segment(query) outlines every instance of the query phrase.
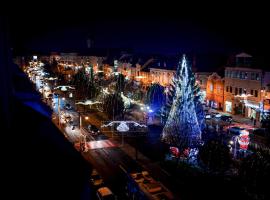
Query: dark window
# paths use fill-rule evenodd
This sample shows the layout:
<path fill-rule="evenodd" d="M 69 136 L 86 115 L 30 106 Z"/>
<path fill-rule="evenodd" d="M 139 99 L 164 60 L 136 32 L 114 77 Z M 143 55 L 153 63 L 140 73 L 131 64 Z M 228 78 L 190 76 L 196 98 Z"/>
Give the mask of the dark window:
<path fill-rule="evenodd" d="M 230 85 L 230 93 L 232 93 L 232 87 Z"/>
<path fill-rule="evenodd" d="M 239 78 L 240 78 L 240 71 L 236 71 L 236 77 Z"/>
<path fill-rule="evenodd" d="M 251 73 L 251 80 L 255 80 L 255 73 Z"/>
<path fill-rule="evenodd" d="M 233 78 L 236 78 L 236 71 L 233 71 Z"/>
<path fill-rule="evenodd" d="M 260 80 L 260 74 L 258 73 L 256 73 L 256 80 Z"/>
<path fill-rule="evenodd" d="M 238 88 L 235 88 L 235 95 L 238 95 Z"/>
<path fill-rule="evenodd" d="M 258 92 L 259 91 L 255 90 L 255 95 L 253 96 L 258 97 Z"/>
<path fill-rule="evenodd" d="M 253 90 L 251 90 L 251 95 L 253 95 Z"/>
<path fill-rule="evenodd" d="M 240 79 L 244 79 L 245 78 L 245 74 L 246 73 L 242 72 L 240 74 Z"/>
<path fill-rule="evenodd" d="M 246 94 L 247 93 L 245 88 L 244 90 L 244 94 Z"/>
<path fill-rule="evenodd" d="M 245 79 L 248 79 L 248 74 L 249 73 L 245 72 Z"/>
<path fill-rule="evenodd" d="M 226 86 L 226 92 L 229 92 L 229 86 Z"/>
<path fill-rule="evenodd" d="M 241 96 L 242 92 L 242 88 L 239 88 L 239 93 Z"/>

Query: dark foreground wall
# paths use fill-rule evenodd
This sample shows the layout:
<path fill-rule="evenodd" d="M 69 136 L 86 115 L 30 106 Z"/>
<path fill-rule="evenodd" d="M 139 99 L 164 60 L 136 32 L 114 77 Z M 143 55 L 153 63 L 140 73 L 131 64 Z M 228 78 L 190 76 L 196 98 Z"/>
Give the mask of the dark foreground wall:
<path fill-rule="evenodd" d="M 7 195 L 5 199 L 90 199 L 89 194 L 90 190 L 89 185 L 89 176 L 91 168 L 84 160 L 81 156 L 65 138 L 52 123 L 50 119 L 36 109 L 37 105 L 42 108 L 50 115 L 49 109 L 42 105 L 36 93 L 29 88 L 29 84 L 21 85 L 27 80 L 11 61 L 7 30 L 8 24 L 8 20 L 0 16 L 0 91 L 1 95 L 0 102 L 0 112 L 1 161 L 1 178 L 2 186 L 1 190 L 2 196 Z"/>

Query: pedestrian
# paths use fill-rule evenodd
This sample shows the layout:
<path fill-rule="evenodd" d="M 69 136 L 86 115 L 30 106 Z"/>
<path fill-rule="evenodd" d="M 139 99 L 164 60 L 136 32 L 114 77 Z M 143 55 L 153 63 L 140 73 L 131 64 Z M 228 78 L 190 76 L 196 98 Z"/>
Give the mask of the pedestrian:
<path fill-rule="evenodd" d="M 256 119 L 254 119 L 254 126 L 256 126 Z"/>

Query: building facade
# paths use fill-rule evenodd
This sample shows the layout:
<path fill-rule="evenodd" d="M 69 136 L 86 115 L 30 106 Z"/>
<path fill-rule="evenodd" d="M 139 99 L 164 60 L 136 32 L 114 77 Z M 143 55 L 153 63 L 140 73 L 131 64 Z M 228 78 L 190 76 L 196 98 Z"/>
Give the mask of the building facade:
<path fill-rule="evenodd" d="M 206 87 L 206 105 L 213 108 L 221 110 L 223 110 L 224 104 L 224 79 L 220 77 L 217 73 L 213 73 L 208 77 Z"/>
<path fill-rule="evenodd" d="M 208 79 L 211 74 L 213 74 L 213 72 L 196 72 L 195 75 L 196 80 L 199 85 L 201 90 L 203 91 L 201 92 L 206 91 L 207 87 Z"/>
<path fill-rule="evenodd" d="M 233 114 L 237 114 L 251 119 L 255 121 L 254 124 L 259 124 L 261 117 L 261 113 L 265 103 L 267 99 L 267 95 L 265 95 L 266 90 L 265 86 L 267 78 L 266 73 L 262 69 L 258 69 L 251 66 L 252 60 L 252 56 L 242 53 L 235 56 L 236 63 L 234 67 L 226 67 L 225 70 L 224 98 L 224 111 Z"/>
<path fill-rule="evenodd" d="M 148 78 L 152 79 L 148 82 L 153 83 L 158 83 L 163 86 L 165 87 L 168 86 L 172 83 L 173 78 L 176 72 L 176 70 L 161 69 L 157 68 L 150 68 L 150 77 Z"/>

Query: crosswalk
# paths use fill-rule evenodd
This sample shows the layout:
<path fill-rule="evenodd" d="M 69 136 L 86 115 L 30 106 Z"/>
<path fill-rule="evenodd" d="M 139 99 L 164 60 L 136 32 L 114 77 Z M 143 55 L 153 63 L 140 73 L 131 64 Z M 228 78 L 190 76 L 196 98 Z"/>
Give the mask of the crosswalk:
<path fill-rule="evenodd" d="M 100 140 L 96 141 L 92 141 L 88 142 L 85 144 L 88 150 L 97 149 L 105 148 L 109 148 L 116 147 L 117 145 L 111 141 L 109 140 Z M 80 143 L 76 143 L 75 146 L 76 149 L 79 149 L 80 147 Z"/>

